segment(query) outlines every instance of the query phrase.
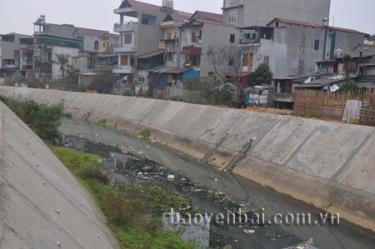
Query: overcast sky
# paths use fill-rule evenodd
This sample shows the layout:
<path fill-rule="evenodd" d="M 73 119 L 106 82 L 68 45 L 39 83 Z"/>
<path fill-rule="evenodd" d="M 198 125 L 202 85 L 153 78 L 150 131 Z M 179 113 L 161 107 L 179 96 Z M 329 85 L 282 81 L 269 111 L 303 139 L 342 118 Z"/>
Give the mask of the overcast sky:
<path fill-rule="evenodd" d="M 33 23 L 41 13 L 46 15 L 47 22 L 58 23 L 68 23 L 83 27 L 102 29 L 112 31 L 114 22 L 118 22 L 118 16 L 113 13 L 113 9 L 119 6 L 121 0 L 0 0 L 0 34 L 12 32 L 32 34 L 33 30 Z M 375 0 L 332 0 L 331 17 L 331 25 L 334 20 L 334 25 L 348 28 L 352 28 L 375 35 Z M 175 0 L 175 8 L 177 9 L 191 12 L 197 9 L 216 12 L 221 12 L 222 0 Z M 160 4 L 162 0 L 143 0 L 143 1 L 156 4 Z"/>

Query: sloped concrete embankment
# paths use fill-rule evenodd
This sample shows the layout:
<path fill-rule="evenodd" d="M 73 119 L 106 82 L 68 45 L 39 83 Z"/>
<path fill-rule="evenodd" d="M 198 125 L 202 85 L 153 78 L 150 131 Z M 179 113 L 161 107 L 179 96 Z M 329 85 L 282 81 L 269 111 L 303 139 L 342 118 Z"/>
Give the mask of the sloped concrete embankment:
<path fill-rule="evenodd" d="M 0 102 L 0 249 L 32 248 L 47 249 L 55 248 L 78 249 L 111 249 L 118 248 L 117 243 L 108 231 L 101 215 L 96 209 L 94 204 L 87 193 L 58 159 L 52 153 L 46 145 L 13 113 Z"/>
<path fill-rule="evenodd" d="M 73 114 L 74 118 L 85 119 L 95 122 L 102 119 L 107 119 L 107 125 L 128 133 L 133 133 L 147 129 L 151 131 L 153 139 L 161 144 L 197 159 L 205 161 L 214 166 L 226 170 L 231 170 L 235 173 L 303 201 L 332 212 L 339 212 L 341 216 L 352 222 L 375 231 L 375 129 L 370 127 L 342 124 L 302 118 L 261 113 L 255 113 L 237 110 L 150 99 L 44 90 L 1 87 L 0 94 L 19 99 L 32 99 L 36 101 L 50 104 L 63 103 L 67 111 Z"/>

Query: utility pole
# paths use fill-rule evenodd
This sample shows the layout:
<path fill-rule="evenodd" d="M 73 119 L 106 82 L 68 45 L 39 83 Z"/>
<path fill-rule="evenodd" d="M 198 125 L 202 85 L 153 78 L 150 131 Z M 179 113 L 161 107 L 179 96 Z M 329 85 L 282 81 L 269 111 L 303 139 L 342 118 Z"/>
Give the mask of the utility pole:
<path fill-rule="evenodd" d="M 324 29 L 325 31 L 324 38 L 323 55 L 323 61 L 325 61 L 326 57 L 326 53 L 327 39 L 329 24 L 329 17 L 328 19 L 327 17 L 322 20 Z"/>
<path fill-rule="evenodd" d="M 184 24 L 179 24 L 178 26 L 179 32 L 178 43 L 177 50 L 178 48 L 177 55 L 177 67 L 180 68 L 181 66 L 181 47 L 182 41 L 181 43 L 183 28 L 184 30 Z"/>

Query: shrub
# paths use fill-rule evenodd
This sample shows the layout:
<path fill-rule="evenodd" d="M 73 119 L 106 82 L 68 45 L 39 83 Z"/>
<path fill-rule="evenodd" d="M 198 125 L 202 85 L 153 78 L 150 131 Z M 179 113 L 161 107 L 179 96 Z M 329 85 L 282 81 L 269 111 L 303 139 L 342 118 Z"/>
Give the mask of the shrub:
<path fill-rule="evenodd" d="M 60 138 L 60 134 L 58 128 L 60 125 L 60 120 L 64 114 L 62 105 L 53 105 L 49 106 L 45 104 L 39 104 L 33 101 L 17 101 L 2 97 L 0 97 L 1 102 L 2 101 L 24 121 L 40 138 L 49 142 L 54 143 Z"/>
<path fill-rule="evenodd" d="M 273 79 L 273 73 L 272 73 L 268 64 L 262 63 L 264 64 L 260 64 L 254 72 L 250 74 L 249 78 L 250 82 L 251 86 L 252 85 L 271 84 Z"/>

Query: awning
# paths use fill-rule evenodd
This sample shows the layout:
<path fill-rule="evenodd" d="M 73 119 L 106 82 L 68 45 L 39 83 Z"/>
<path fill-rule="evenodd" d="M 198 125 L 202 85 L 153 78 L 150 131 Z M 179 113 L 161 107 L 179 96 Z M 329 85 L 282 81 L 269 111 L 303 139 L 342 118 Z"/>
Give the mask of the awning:
<path fill-rule="evenodd" d="M 198 56 L 202 54 L 202 48 L 198 47 L 196 47 L 193 45 L 189 46 L 187 46 L 183 48 L 183 54 L 187 55 L 191 55 L 195 56 L 194 55 Z"/>
<path fill-rule="evenodd" d="M 152 57 L 155 56 L 162 54 L 166 51 L 164 50 L 157 50 L 159 51 L 147 52 L 149 53 L 139 54 L 135 56 L 139 59 L 147 59 Z"/>
<path fill-rule="evenodd" d="M 152 70 L 153 73 L 164 74 L 175 74 L 173 75 L 181 74 L 192 69 L 191 67 L 185 68 L 179 68 L 165 67 L 162 67 Z"/>

